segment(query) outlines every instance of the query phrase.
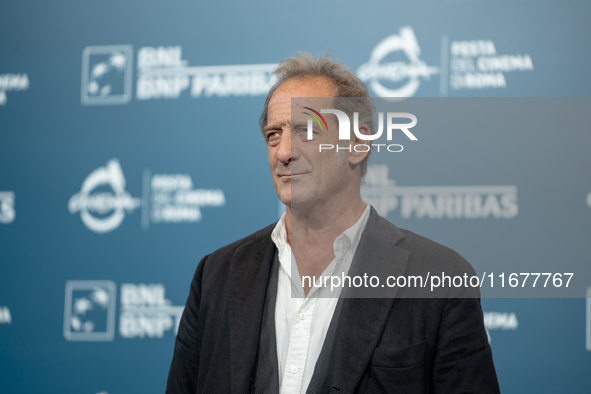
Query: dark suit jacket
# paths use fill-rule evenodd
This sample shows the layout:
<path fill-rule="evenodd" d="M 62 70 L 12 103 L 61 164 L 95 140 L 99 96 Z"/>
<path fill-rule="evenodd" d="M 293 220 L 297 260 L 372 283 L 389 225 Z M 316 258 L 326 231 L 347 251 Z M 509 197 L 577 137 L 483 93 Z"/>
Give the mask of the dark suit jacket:
<path fill-rule="evenodd" d="M 491 352 L 484 326 L 479 294 L 466 294 L 472 298 L 451 297 L 448 290 L 440 289 L 430 298 L 406 298 L 414 295 L 409 288 L 393 289 L 390 298 L 343 298 L 338 301 L 339 318 L 330 323 L 334 338 L 330 350 L 325 342 L 309 387 L 310 393 L 498 393 L 499 389 Z M 197 268 L 179 328 L 166 393 L 249 393 L 256 360 L 264 301 L 275 249 L 271 236 L 274 224 L 220 249 L 202 259 Z M 444 272 L 448 275 L 473 274 L 472 267 L 456 252 L 409 231 L 399 229 L 378 215 L 372 207 L 369 219 L 351 266 L 350 274 L 385 270 L 393 276 L 425 275 L 429 272 Z"/>

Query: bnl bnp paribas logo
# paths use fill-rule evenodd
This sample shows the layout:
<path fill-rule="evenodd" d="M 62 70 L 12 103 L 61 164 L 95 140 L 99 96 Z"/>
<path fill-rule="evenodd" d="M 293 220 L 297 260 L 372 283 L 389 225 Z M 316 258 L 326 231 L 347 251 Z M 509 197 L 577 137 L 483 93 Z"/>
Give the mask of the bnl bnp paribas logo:
<path fill-rule="evenodd" d="M 192 97 L 209 97 L 250 96 L 265 95 L 272 84 L 271 73 L 278 64 L 240 64 L 216 66 L 190 66 L 188 61 L 182 58 L 182 46 L 167 46 L 165 47 L 142 47 L 137 51 L 135 94 L 136 100 L 177 99 L 185 92 Z M 83 50 L 82 59 L 81 104 L 88 105 L 124 104 L 131 101 L 132 97 L 134 77 L 133 78 L 134 52 L 132 45 L 108 45 L 106 46 L 88 46 Z"/>
<path fill-rule="evenodd" d="M 225 195 L 221 189 L 195 189 L 190 174 L 151 174 L 150 169 L 145 169 L 143 174 L 142 197 L 134 197 L 126 189 L 126 180 L 120 164 L 116 158 L 108 161 L 106 165 L 98 168 L 91 172 L 82 183 L 80 191 L 72 196 L 68 203 L 68 209 L 71 214 L 79 214 L 82 222 L 89 230 L 98 233 L 105 233 L 118 229 L 127 214 L 133 214 L 137 209 L 141 209 L 141 227 L 146 230 L 153 223 L 194 223 L 202 220 L 202 209 L 206 207 L 221 207 L 225 205 Z"/>
<path fill-rule="evenodd" d="M 115 337 L 117 306 L 116 308 L 117 288 L 115 282 L 107 280 L 97 281 L 78 280 L 66 282 L 63 335 L 67 341 L 113 341 Z M 143 284 L 123 283 L 120 287 L 120 299 L 118 333 L 123 338 L 163 338 L 166 332 L 177 332 L 184 306 L 174 306 L 170 300 L 165 298 L 165 286 L 159 283 L 153 284 Z"/>
<path fill-rule="evenodd" d="M 372 204 L 381 216 L 385 216 L 394 211 L 398 211 L 402 219 L 484 219 L 488 218 L 511 219 L 517 216 L 519 210 L 517 202 L 517 186 L 510 185 L 460 186 L 398 186 L 393 180 L 389 179 L 389 167 L 384 164 L 368 166 L 365 184 L 361 188 L 362 198 Z"/>

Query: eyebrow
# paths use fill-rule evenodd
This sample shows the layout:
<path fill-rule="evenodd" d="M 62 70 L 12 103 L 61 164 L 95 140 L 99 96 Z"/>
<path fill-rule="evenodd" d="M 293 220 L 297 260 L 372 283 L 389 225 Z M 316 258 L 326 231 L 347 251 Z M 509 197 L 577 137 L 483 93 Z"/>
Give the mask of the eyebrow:
<path fill-rule="evenodd" d="M 274 130 L 278 130 L 282 129 L 283 124 L 279 124 L 275 123 L 277 124 L 269 124 L 262 129 L 263 133 L 266 133 L 267 131 Z M 293 128 L 303 127 L 307 127 L 307 121 L 296 121 L 292 123 L 291 122 L 287 125 L 289 125 Z"/>
<path fill-rule="evenodd" d="M 292 126 L 307 126 L 307 119 L 306 121 L 298 120 L 300 121 L 296 121 L 292 123 Z"/>
<path fill-rule="evenodd" d="M 275 130 L 280 129 L 283 127 L 279 124 L 268 124 L 267 126 L 263 127 L 263 132 L 266 132 L 270 130 Z"/>

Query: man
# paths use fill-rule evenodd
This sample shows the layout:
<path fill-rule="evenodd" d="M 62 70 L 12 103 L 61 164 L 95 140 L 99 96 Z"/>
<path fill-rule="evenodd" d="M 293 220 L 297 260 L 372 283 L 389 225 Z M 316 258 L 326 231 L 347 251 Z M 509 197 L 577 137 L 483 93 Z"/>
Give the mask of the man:
<path fill-rule="evenodd" d="M 307 116 L 316 110 L 348 106 L 340 97 L 361 98 L 359 132 L 371 135 L 373 110 L 365 85 L 344 66 L 325 56 L 315 58 L 305 52 L 283 61 L 275 72 L 279 78 L 267 97 L 261 123 L 267 146 L 274 188 L 287 210 L 279 222 L 204 257 L 197 267 L 178 333 L 167 388 L 167 393 L 371 393 L 458 392 L 497 393 L 499 389 L 484 326 L 478 293 L 468 294 L 469 298 L 453 297 L 448 288 L 425 298 L 405 289 L 382 287 L 365 291 L 348 288 L 331 289 L 308 278 L 344 275 L 376 275 L 385 282 L 386 276 L 425 276 L 427 272 L 474 273 L 469 264 L 455 252 L 406 230 L 399 229 L 382 218 L 360 196 L 360 184 L 366 169 L 369 152 L 362 149 L 319 150 L 319 143 L 345 147 L 337 138 L 337 118 L 328 116 L 315 124 L 312 141 L 307 136 Z M 353 135 L 349 146 L 366 144 L 359 136 Z"/>

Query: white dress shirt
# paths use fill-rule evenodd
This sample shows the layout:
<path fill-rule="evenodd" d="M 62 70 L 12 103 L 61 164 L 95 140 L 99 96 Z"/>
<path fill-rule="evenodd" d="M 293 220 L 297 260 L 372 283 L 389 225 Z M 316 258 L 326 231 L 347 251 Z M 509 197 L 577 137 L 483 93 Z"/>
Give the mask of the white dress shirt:
<path fill-rule="evenodd" d="M 312 377 L 316 363 L 321 351 L 340 293 L 340 289 L 333 294 L 328 294 L 330 290 L 330 281 L 327 287 L 312 287 L 306 298 L 293 253 L 287 239 L 284 213 L 272 233 L 272 239 L 278 249 L 279 269 L 277 294 L 275 312 L 275 324 L 280 394 L 305 394 Z M 337 238 L 333 244 L 335 257 L 322 274 L 324 276 L 347 274 L 360 239 L 369 218 L 370 204 L 365 203 L 366 208 L 356 223 Z"/>

